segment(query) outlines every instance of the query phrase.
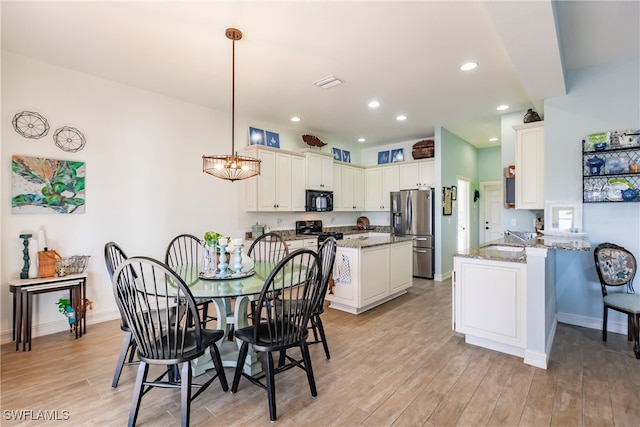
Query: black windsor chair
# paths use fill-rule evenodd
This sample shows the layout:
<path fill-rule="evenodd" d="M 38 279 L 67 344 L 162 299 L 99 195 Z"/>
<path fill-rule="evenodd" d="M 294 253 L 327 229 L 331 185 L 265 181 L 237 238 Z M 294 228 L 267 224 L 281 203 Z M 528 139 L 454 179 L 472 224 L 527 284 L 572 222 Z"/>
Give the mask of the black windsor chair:
<path fill-rule="evenodd" d="M 266 261 L 275 265 L 277 263 L 289 254 L 288 246 L 282 236 L 274 232 L 269 232 L 262 235 L 255 239 L 248 249 L 247 254 L 253 261 Z M 256 301 L 252 299 L 249 317 L 252 318 L 256 310 Z M 233 335 L 233 330 L 229 338 L 231 339 Z"/>
<path fill-rule="evenodd" d="M 232 386 L 232 393 L 237 392 L 241 376 L 267 391 L 270 419 L 276 421 L 276 409 L 275 374 L 296 367 L 303 369 L 306 373 L 312 397 L 316 397 L 317 393 L 308 346 L 306 340 L 309 334 L 308 322 L 317 304 L 321 282 L 320 261 L 315 251 L 304 249 L 300 249 L 291 253 L 281 260 L 267 278 L 257 302 L 257 309 L 253 315 L 253 325 L 235 331 L 235 337 L 242 342 L 239 353 Z M 254 377 L 244 372 L 243 367 L 250 346 L 262 355 L 264 374 Z M 293 347 L 300 347 L 302 359 L 274 369 L 273 352 L 285 351 Z M 286 300 L 291 303 L 274 303 Z"/>
<path fill-rule="evenodd" d="M 321 284 L 319 290 L 319 296 L 317 304 L 311 315 L 309 328 L 312 330 L 314 339 L 306 342 L 309 344 L 315 344 L 322 343 L 326 358 L 330 360 L 330 354 L 326 337 L 322 321 L 320 316 L 324 313 L 324 302 L 330 280 L 332 280 L 333 270 L 336 254 L 337 247 L 335 238 L 329 236 L 321 244 L 318 250 L 318 254 L 321 265 Z M 285 351 L 280 351 L 279 366 L 283 366 L 288 357 Z M 283 303 L 289 303 L 285 299 Z M 279 303 L 280 299 L 275 302 Z"/>
<path fill-rule="evenodd" d="M 181 234 L 172 239 L 167 248 L 165 255 L 165 263 L 174 270 L 180 266 L 198 266 L 203 255 L 203 242 L 195 236 L 190 234 Z M 212 299 L 206 298 L 196 298 L 196 303 L 202 313 L 200 318 L 203 327 L 206 327 L 207 322 L 218 320 L 215 316 L 209 314 L 209 305 Z"/>
<path fill-rule="evenodd" d="M 114 274 L 113 291 L 119 308 L 129 326 L 138 348 L 139 365 L 128 423 L 129 426 L 134 426 L 139 412 L 142 396 L 154 387 L 181 389 L 181 426 L 189 426 L 191 401 L 201 394 L 218 377 L 223 391 L 228 391 L 228 386 L 219 351 L 215 343 L 224 336 L 224 331 L 202 329 L 195 300 L 189 289 L 182 279 L 164 263 L 147 257 L 133 257 L 124 261 Z M 204 355 L 208 347 L 216 372 L 203 384 L 193 384 L 191 361 Z M 150 365 L 166 365 L 166 370 L 154 380 L 147 380 Z M 181 369 L 180 380 L 175 380 L 173 374 L 175 366 L 182 364 Z M 178 310 L 169 309 L 176 306 L 176 300 L 181 301 Z M 199 388 L 193 395 L 192 388 Z"/>
<path fill-rule="evenodd" d="M 640 359 L 640 294 L 634 293 L 633 280 L 637 270 L 637 264 L 634 255 L 623 247 L 610 243 L 601 243 L 594 249 L 594 258 L 596 270 L 600 281 L 604 307 L 602 337 L 603 341 L 607 341 L 607 330 L 608 310 L 612 309 L 628 315 L 628 328 L 627 337 L 629 341 L 634 340 L 633 348 L 636 359 Z M 607 287 L 622 287 L 627 285 L 627 291 L 608 292 Z"/>
<path fill-rule="evenodd" d="M 137 347 L 134 339 L 133 340 L 131 331 L 121 313 L 121 321 L 120 328 L 125 334 L 118 359 L 112 383 L 113 388 L 117 387 L 122 370 L 124 365 L 138 364 L 140 362 L 134 360 L 135 352 Z M 115 270 L 128 258 L 123 250 L 115 242 L 108 242 L 105 246 L 104 251 L 105 261 L 110 280 L 112 281 Z"/>

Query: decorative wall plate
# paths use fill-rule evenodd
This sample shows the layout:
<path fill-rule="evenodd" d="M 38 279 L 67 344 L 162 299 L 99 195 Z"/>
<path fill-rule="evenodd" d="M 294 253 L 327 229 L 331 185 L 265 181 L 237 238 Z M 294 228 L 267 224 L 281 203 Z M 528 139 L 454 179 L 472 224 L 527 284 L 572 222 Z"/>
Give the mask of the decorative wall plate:
<path fill-rule="evenodd" d="M 37 139 L 46 135 L 50 128 L 47 120 L 40 114 L 36 112 L 26 111 L 22 111 L 14 116 L 12 123 L 15 131 L 19 134 L 26 138 L 33 139 Z"/>
<path fill-rule="evenodd" d="M 57 146 L 64 151 L 71 152 L 76 152 L 80 150 L 85 146 L 86 142 L 85 138 L 82 132 L 77 129 L 72 127 L 65 126 L 56 130 L 53 138 L 56 145 Z"/>

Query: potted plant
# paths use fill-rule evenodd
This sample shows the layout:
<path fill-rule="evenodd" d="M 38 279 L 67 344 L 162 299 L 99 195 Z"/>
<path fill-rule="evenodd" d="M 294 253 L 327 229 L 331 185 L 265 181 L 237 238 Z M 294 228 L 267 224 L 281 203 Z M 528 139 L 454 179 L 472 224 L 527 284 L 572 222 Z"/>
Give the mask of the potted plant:
<path fill-rule="evenodd" d="M 56 303 L 58 307 L 59 312 L 66 316 L 70 326 L 70 332 L 72 332 L 75 325 L 75 311 L 72 306 L 70 300 L 66 298 L 60 298 Z"/>

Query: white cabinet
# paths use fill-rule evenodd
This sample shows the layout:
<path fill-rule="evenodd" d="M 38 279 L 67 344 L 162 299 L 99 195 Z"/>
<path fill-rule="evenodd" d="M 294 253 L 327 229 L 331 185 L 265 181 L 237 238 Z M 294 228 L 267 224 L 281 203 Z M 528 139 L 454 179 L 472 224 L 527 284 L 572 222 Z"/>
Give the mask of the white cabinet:
<path fill-rule="evenodd" d="M 301 212 L 305 211 L 305 182 L 304 178 L 305 174 L 305 160 L 302 156 L 292 155 L 291 162 L 292 177 L 291 182 L 291 211 Z"/>
<path fill-rule="evenodd" d="M 403 163 L 399 165 L 399 186 L 400 190 L 407 190 L 416 189 L 422 186 L 426 186 L 435 187 L 435 161 L 432 159 L 420 161 Z"/>
<path fill-rule="evenodd" d="M 515 149 L 515 205 L 516 209 L 544 209 L 544 122 L 540 121 L 521 125 L 513 126 L 516 132 Z"/>
<path fill-rule="evenodd" d="M 519 352 L 512 349 L 524 349 L 526 345 L 526 263 L 495 261 L 462 257 L 454 257 L 453 303 L 453 326 L 456 331 L 467 334 L 466 341 L 471 343 L 476 337 L 486 341 L 477 344 L 514 354 Z M 500 348 L 500 343 L 505 348 Z"/>
<path fill-rule="evenodd" d="M 342 164 L 334 162 L 333 167 L 333 184 L 332 182 L 334 188 L 333 193 L 333 211 L 344 211 L 342 204 L 342 195 L 343 191 L 342 184 Z"/>
<path fill-rule="evenodd" d="M 305 156 L 306 160 L 306 189 L 325 190 L 329 191 L 333 189 L 333 155 L 327 154 L 306 152 Z"/>
<path fill-rule="evenodd" d="M 256 148 L 252 146 L 245 150 L 247 155 L 261 160 L 261 173 L 258 177 L 245 181 L 246 211 L 304 211 L 304 187 L 300 184 L 301 178 L 304 173 L 304 157 L 279 150 L 266 148 Z"/>
<path fill-rule="evenodd" d="M 331 303 L 329 307 L 351 313 L 358 314 L 406 293 L 406 289 L 412 285 L 412 241 L 360 248 L 337 247 L 335 267 L 338 274 L 333 275 L 336 279 L 331 291 L 326 298 Z"/>
<path fill-rule="evenodd" d="M 317 250 L 317 238 L 307 238 L 303 239 L 289 240 L 284 242 L 288 246 L 289 253 L 295 250 L 305 248 L 310 249 Z"/>
<path fill-rule="evenodd" d="M 367 168 L 365 171 L 365 210 L 370 211 L 389 211 L 390 207 L 390 192 L 399 191 L 399 169 L 397 165 L 388 166 Z"/>
<path fill-rule="evenodd" d="M 334 211 L 360 211 L 364 210 L 364 189 L 365 173 L 363 168 L 342 164 L 334 163 L 333 167 L 334 173 Z"/>

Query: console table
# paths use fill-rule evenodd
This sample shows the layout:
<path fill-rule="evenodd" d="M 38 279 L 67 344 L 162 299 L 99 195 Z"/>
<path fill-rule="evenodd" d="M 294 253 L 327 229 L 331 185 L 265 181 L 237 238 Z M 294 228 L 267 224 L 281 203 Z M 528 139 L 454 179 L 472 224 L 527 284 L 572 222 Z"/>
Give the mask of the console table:
<path fill-rule="evenodd" d="M 86 287 L 87 273 L 73 274 L 61 277 L 23 279 L 12 279 L 8 281 L 10 291 L 13 295 L 13 339 L 16 343 L 16 351 L 18 351 L 22 341 L 24 351 L 31 350 L 32 310 L 32 299 L 35 294 L 66 290 L 70 292 L 70 300 L 75 311 L 75 320 L 76 324 L 75 331 L 76 339 L 86 333 L 86 318 L 83 307 L 86 296 Z"/>

